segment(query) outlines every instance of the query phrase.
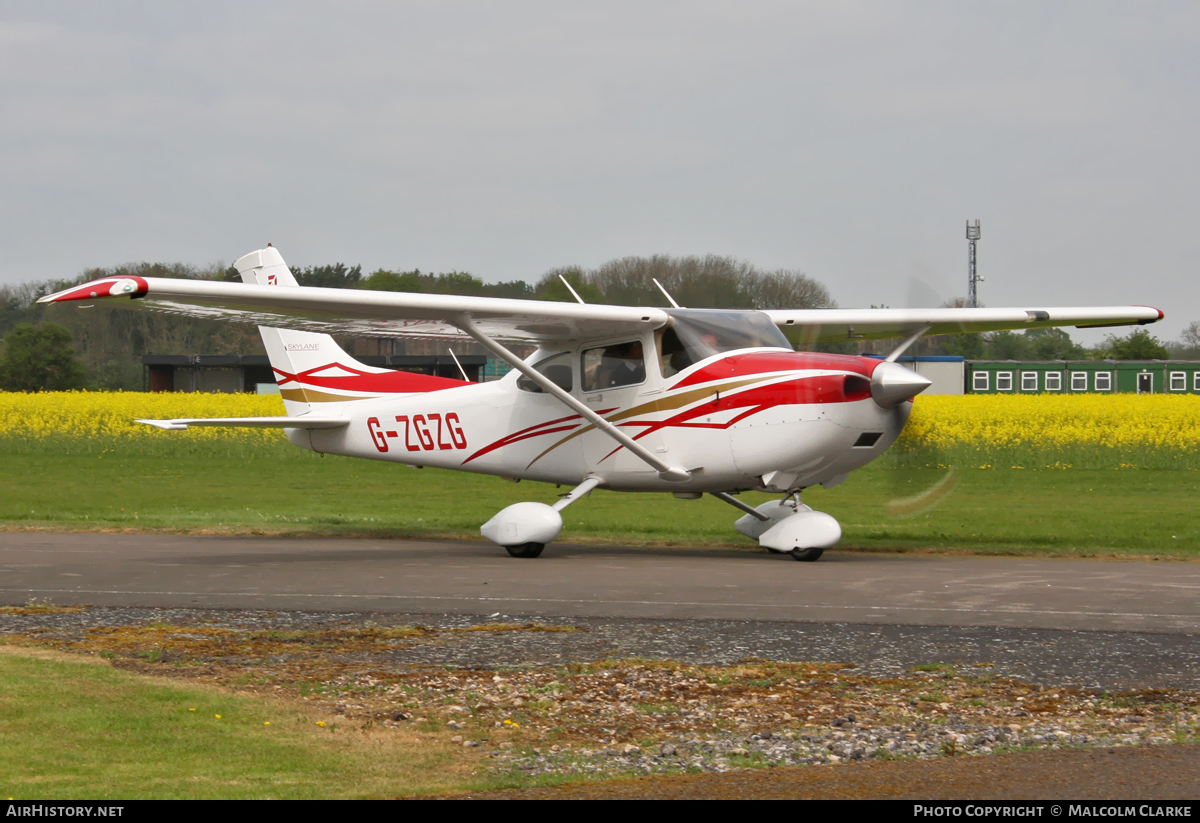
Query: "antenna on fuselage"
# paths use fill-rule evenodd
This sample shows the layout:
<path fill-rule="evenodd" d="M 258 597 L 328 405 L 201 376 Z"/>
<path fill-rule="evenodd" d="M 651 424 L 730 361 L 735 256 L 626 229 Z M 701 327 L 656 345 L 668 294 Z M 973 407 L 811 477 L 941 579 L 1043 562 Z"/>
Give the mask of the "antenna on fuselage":
<path fill-rule="evenodd" d="M 585 304 L 585 302 L 572 287 L 563 275 L 559 275 L 559 278 L 578 303 Z"/>
<path fill-rule="evenodd" d="M 667 291 L 656 278 L 652 278 L 652 281 L 656 286 L 659 289 L 674 308 L 684 308 L 679 305 Z"/>
<path fill-rule="evenodd" d="M 470 381 L 463 367 L 452 349 L 448 345 L 448 350 L 464 381 L 469 382 Z"/>

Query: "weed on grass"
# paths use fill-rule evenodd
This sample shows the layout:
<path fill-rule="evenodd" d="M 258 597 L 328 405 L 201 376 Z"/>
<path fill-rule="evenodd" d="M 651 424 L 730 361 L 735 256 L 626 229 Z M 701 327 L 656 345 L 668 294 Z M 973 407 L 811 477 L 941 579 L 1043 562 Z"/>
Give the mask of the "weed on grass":
<path fill-rule="evenodd" d="M 26 615 L 56 613 L 80 613 L 86 611 L 86 607 L 78 606 L 57 606 L 49 599 L 30 598 L 23 606 L 0 606 L 0 614 Z"/>

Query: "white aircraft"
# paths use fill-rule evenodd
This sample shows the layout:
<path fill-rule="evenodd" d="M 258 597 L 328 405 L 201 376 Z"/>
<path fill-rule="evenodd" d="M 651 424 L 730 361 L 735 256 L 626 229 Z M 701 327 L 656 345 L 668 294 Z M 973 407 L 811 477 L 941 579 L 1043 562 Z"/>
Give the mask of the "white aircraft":
<path fill-rule="evenodd" d="M 736 311 L 646 308 L 300 287 L 275 248 L 268 246 L 236 261 L 243 284 L 139 277 L 104 278 L 41 298 L 45 304 L 127 297 L 127 305 L 192 316 L 219 318 L 258 325 L 286 407 L 287 417 L 141 420 L 168 430 L 196 425 L 279 427 L 294 445 L 321 452 L 574 486 L 553 505 L 525 501 L 506 507 L 481 527 L 481 533 L 516 557 L 536 558 L 563 528 L 561 511 L 595 488 L 668 493 L 690 500 L 709 493 L 745 512 L 734 527 L 767 549 L 809 562 L 842 537 L 837 520 L 800 503 L 800 491 L 818 484 L 829 488 L 883 453 L 899 436 L 916 397 L 931 381 L 894 361 L 921 335 L 1064 326 L 1109 326 L 1156 323 L 1164 313 L 1149 307 L 1011 309 L 817 310 Z M 327 333 L 331 331 L 367 337 L 472 338 L 515 370 L 496 382 L 480 383 L 367 367 L 350 356 Z M 886 359 L 794 351 L 780 328 L 799 328 L 806 340 L 904 338 Z M 746 489 L 779 493 L 783 498 L 753 508 L 733 496 Z M 513 342 L 538 347 L 524 360 L 504 345 Z"/>

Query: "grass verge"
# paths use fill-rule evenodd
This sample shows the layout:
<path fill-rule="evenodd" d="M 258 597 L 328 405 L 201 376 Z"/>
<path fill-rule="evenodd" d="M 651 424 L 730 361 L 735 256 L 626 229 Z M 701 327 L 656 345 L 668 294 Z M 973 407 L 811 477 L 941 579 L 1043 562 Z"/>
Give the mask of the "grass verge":
<path fill-rule="evenodd" d="M 470 778 L 474 758 L 460 748 L 420 732 L 391 729 L 384 733 L 351 719 L 266 699 L 234 696 L 219 688 L 170 681 L 115 669 L 103 662 L 49 651 L 0 645 L 0 784 L 8 797 L 20 799 L 259 798 L 366 798 L 446 792 L 482 783 Z"/>
<path fill-rule="evenodd" d="M 234 457 L 214 455 L 0 454 L 0 528 L 479 539 L 478 527 L 504 506 L 522 500 L 552 502 L 563 489 L 536 483 L 513 484 L 491 477 L 337 457 L 325 458 L 281 447 L 288 456 L 280 460 L 270 453 Z M 983 467 L 904 467 L 880 462 L 852 474 L 841 487 L 806 491 L 805 502 L 838 518 L 845 532 L 839 550 L 1194 558 L 1200 555 L 1200 522 L 1193 516 L 1200 475 L 1195 469 L 1108 469 Z M 570 508 L 560 541 L 633 545 L 757 547 L 731 528 L 739 513 L 714 498 L 683 502 L 668 495 L 634 495 L 599 490 Z M 749 492 L 741 497 L 754 506 L 770 497 Z"/>

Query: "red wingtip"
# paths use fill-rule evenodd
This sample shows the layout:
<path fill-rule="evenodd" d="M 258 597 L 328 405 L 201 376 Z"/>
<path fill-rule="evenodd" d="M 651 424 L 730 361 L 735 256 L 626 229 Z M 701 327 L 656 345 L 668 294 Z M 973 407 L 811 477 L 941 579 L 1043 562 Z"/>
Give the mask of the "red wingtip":
<path fill-rule="evenodd" d="M 49 303 L 123 296 L 140 297 L 148 293 L 148 284 L 144 278 L 137 276 L 105 278 L 93 281 L 41 298 L 38 302 Z"/>

